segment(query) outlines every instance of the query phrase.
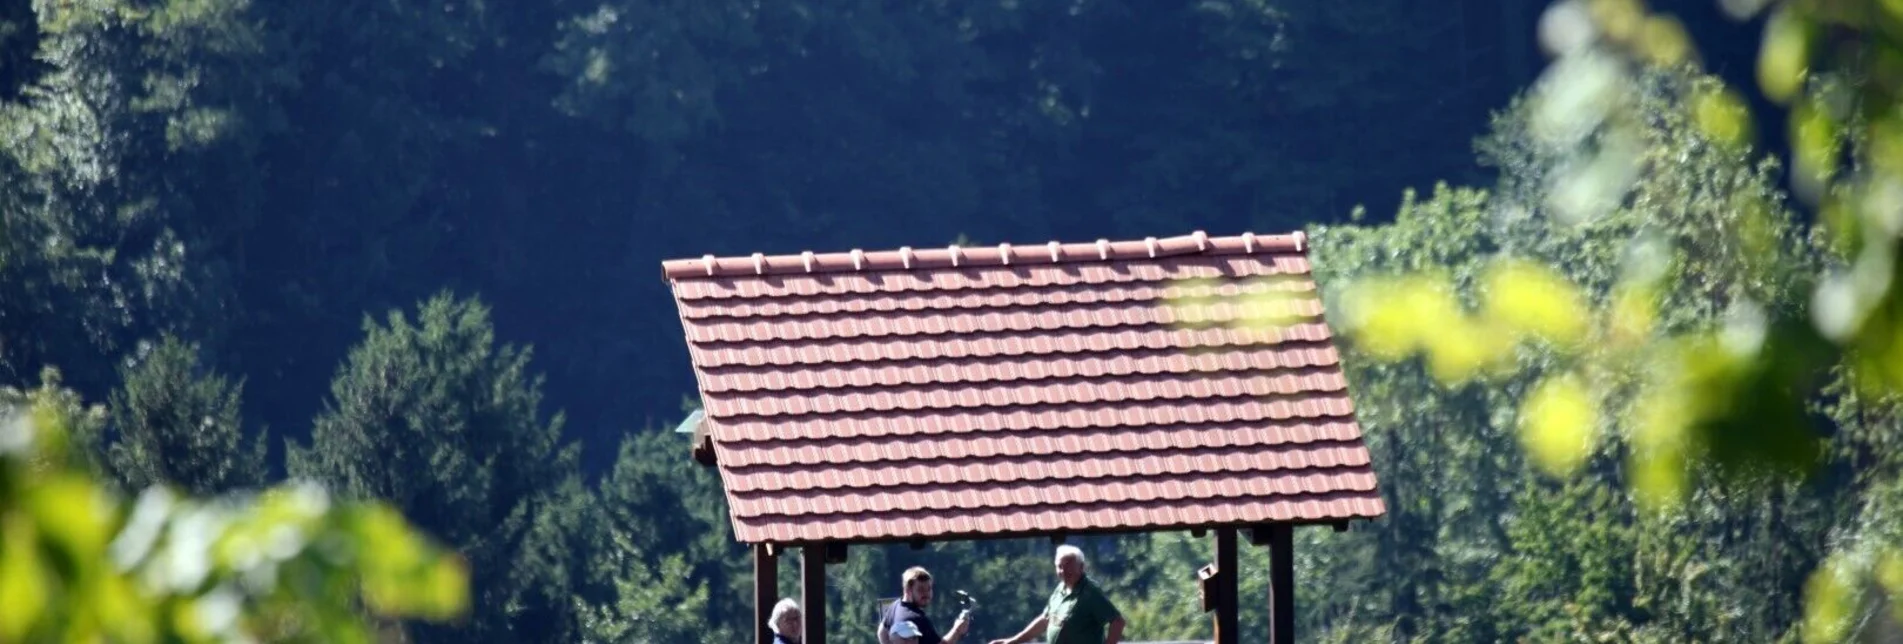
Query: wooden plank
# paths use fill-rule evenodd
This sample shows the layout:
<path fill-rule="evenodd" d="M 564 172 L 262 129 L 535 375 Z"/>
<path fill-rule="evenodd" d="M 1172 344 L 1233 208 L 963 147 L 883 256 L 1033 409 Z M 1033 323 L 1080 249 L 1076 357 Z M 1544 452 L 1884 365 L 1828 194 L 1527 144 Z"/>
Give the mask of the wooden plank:
<path fill-rule="evenodd" d="M 1214 612 L 1220 605 L 1220 592 L 1217 587 L 1219 572 L 1213 563 L 1205 566 L 1198 570 L 1199 609 L 1206 613 Z"/>
<path fill-rule="evenodd" d="M 755 644 L 773 644 L 774 635 L 769 623 L 771 612 L 778 599 L 777 580 L 777 559 L 768 544 L 756 544 L 753 549 L 754 579 L 754 600 L 756 611 L 755 627 L 756 631 Z"/>
<path fill-rule="evenodd" d="M 804 623 L 803 644 L 824 644 L 826 636 L 826 570 L 827 548 L 825 544 L 808 544 L 802 547 L 801 556 L 802 590 L 802 604 Z"/>
<path fill-rule="evenodd" d="M 1222 528 L 1217 530 L 1215 542 L 1216 591 L 1218 595 L 1215 622 L 1215 644 L 1239 644 L 1240 631 L 1239 627 L 1237 543 L 1237 532 L 1235 528 Z"/>
<path fill-rule="evenodd" d="M 717 457 L 710 429 L 710 421 L 704 417 L 704 413 L 695 412 L 701 415 L 694 425 L 691 437 L 692 445 L 692 458 L 703 466 L 714 467 L 718 465 Z"/>
<path fill-rule="evenodd" d="M 1288 525 L 1272 525 L 1268 530 L 1271 554 L 1271 569 L 1270 573 L 1271 589 L 1271 644 L 1290 644 L 1295 641 L 1295 619 L 1293 559 L 1292 548 L 1292 527 Z"/>

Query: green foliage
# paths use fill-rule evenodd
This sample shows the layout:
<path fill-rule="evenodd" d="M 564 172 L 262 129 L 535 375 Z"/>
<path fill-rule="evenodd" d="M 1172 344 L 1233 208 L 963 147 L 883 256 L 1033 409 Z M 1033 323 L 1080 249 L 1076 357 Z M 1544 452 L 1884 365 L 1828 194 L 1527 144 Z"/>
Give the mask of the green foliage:
<path fill-rule="evenodd" d="M 109 0 L 101 2 L 33 2 L 36 74 L 0 107 L 0 216 L 0 333 L 0 372 L 22 382 L 41 366 L 58 361 L 82 387 L 103 392 L 112 380 L 113 362 L 140 338 L 175 332 L 191 337 L 218 338 L 231 322 L 230 277 L 238 258 L 211 252 L 218 242 L 249 226 L 256 214 L 258 166 L 250 142 L 271 116 L 263 93 L 281 79 L 259 72 L 267 40 L 242 0 L 198 0 L 155 4 Z"/>
<path fill-rule="evenodd" d="M 750 627 L 749 579 L 713 473 L 689 462 L 678 436 L 643 430 L 595 459 L 614 468 L 592 487 L 580 480 L 523 352 L 497 348 L 484 307 L 444 297 L 352 336 L 353 318 L 444 286 L 479 290 L 529 338 L 598 447 L 688 387 L 662 284 L 623 271 L 708 243 L 743 251 L 899 244 L 970 234 L 999 241 L 1107 226 L 1140 237 L 1168 228 L 1283 229 L 1345 210 L 1352 200 L 1467 171 L 1465 112 L 1477 115 L 1499 63 L 1470 46 L 1512 52 L 1512 42 L 1476 37 L 1523 3 L 1026 1 L 878 6 L 848 2 L 253 3 L 237 0 L 8 3 L 0 18 L 0 380 L 20 381 L 59 361 L 86 392 L 112 390 L 110 421 L 67 397 L 74 445 L 110 444 L 101 467 L 132 491 L 156 481 L 209 490 L 262 484 L 239 430 L 237 372 L 256 416 L 299 427 L 328 375 L 331 399 L 288 468 L 355 500 L 384 499 L 471 560 L 478 613 L 460 627 L 415 628 L 421 639 L 738 641 Z M 1852 28 L 1849 48 L 1823 47 L 1848 19 L 1889 25 L 1879 3 L 1786 2 L 1768 30 L 1761 84 L 1795 106 L 1789 129 L 1799 196 L 1823 203 L 1828 235 L 1804 241 L 1774 184 L 1780 168 L 1750 154 L 1751 119 L 1736 91 L 1673 66 L 1697 57 L 1679 25 L 1626 0 L 1561 3 L 1599 28 L 1585 32 L 1656 68 L 1642 72 L 1610 47 L 1571 49 L 1548 82 L 1502 114 L 1481 152 L 1503 175 L 1491 191 L 1448 187 L 1405 203 L 1394 226 L 1322 226 L 1313 237 L 1333 320 L 1362 324 L 1343 355 L 1392 514 L 1346 535 L 1304 530 L 1297 539 L 1302 630 L 1330 641 L 1582 639 L 1774 641 L 1799 621 L 1793 597 L 1815 594 L 1812 636 L 1852 632 L 1896 586 L 1898 413 L 1882 382 L 1896 371 L 1886 240 L 1891 186 L 1863 179 L 1895 165 L 1886 56 L 1838 57 L 1891 45 Z M 829 593 L 836 637 L 869 637 L 873 599 L 894 594 L 898 569 L 917 563 L 990 601 L 974 638 L 1021 622 L 1050 585 L 1046 541 L 855 549 Z M 1209 558 L 1209 540 L 1168 534 L 1091 541 L 1093 571 L 1133 617 L 1132 637 L 1203 637 L 1192 572 Z M 1848 481 L 1822 490 L 1736 486 L 1704 463 L 1815 465 Z M 412 559 L 382 512 L 324 525 L 394 546 L 360 553 L 395 566 Z M 1266 554 L 1244 548 L 1244 595 L 1266 597 Z M 295 514 L 301 487 L 243 506 Z M 131 368 L 115 365 L 141 338 L 172 337 L 166 341 Z M 1823 374 L 1849 337 L 1858 370 Z M 1838 430 L 1826 446 L 1794 428 L 1821 420 Z M 1266 296 L 1245 319 L 1272 321 L 1276 302 Z M 0 606 L 29 596 L 0 579 Z M 1243 627 L 1258 640 L 1263 611 L 1249 610 Z M 1627 489 L 1665 501 L 1643 513 Z M 343 369 L 324 373 L 357 340 Z"/>
<path fill-rule="evenodd" d="M 1865 422 L 1830 448 L 1812 427 L 1820 403 L 1852 386 L 1880 414 L 1903 389 L 1895 325 L 1903 291 L 1893 287 L 1901 227 L 1893 225 L 1903 164 L 1895 161 L 1897 74 L 1893 14 L 1885 3 L 1771 2 L 1757 69 L 1759 87 L 1774 102 L 1789 104 L 1794 193 L 1820 207 L 1819 243 L 1793 243 L 1801 233 L 1761 175 L 1742 182 L 1691 170 L 1701 156 L 1750 155 L 1749 117 L 1736 93 L 1712 80 L 1658 84 L 1696 62 L 1691 43 L 1675 19 L 1650 13 L 1638 0 L 1568 0 L 1552 5 L 1542 22 L 1543 41 L 1558 58 L 1529 98 L 1528 136 L 1488 149 L 1509 170 L 1501 189 L 1525 211 L 1550 214 L 1550 239 L 1625 224 L 1621 242 L 1637 256 L 1664 256 L 1617 275 L 1568 275 L 1576 286 L 1543 288 L 1583 293 L 1603 323 L 1588 351 L 1560 356 L 1575 375 L 1539 388 L 1524 410 L 1531 454 L 1551 472 L 1574 476 L 1590 454 L 1624 452 L 1628 462 L 1622 477 L 1648 506 L 1683 513 L 1705 484 L 1768 483 L 1762 475 L 1816 472 L 1833 451 L 1867 465 L 1872 444 L 1890 442 Z M 1864 609 L 1861 578 L 1886 579 L 1880 525 L 1896 520 L 1885 508 L 1863 507 L 1865 527 L 1848 528 L 1856 547 L 1832 556 L 1805 588 L 1812 602 L 1802 633 L 1811 642 L 1851 637 Z M 1419 349 L 1441 364 L 1473 351 L 1457 341 L 1472 331 L 1448 333 L 1454 340 L 1410 342 L 1379 322 L 1398 315 L 1389 310 L 1357 316 L 1377 323 L 1357 326 L 1384 359 L 1404 358 Z M 1501 311 L 1539 312 L 1553 309 L 1548 296 L 1503 293 Z M 1602 415 L 1628 441 L 1612 452 L 1585 438 Z M 1494 376 L 1538 374 L 1551 366 L 1523 359 Z M 1720 205 L 1731 213 L 1727 226 L 1697 214 L 1698 204 Z M 1436 288 L 1447 280 L 1431 270 L 1412 279 Z M 1692 314 L 1649 324 L 1654 315 L 1687 309 Z M 1577 273 L 1566 258 L 1545 257 L 1554 268 Z M 1846 404 L 1838 400 L 1832 419 L 1844 424 Z M 1651 638 L 1636 622 L 1625 638 Z M 1361 298 L 1377 310 L 1396 308 L 1375 298 Z M 1714 271 L 1674 266 L 1705 262 Z M 1531 158 L 1533 173 L 1512 170 Z M 1690 128 L 1696 135 L 1657 136 Z M 1507 246 L 1504 258 L 1524 252 Z"/>
<path fill-rule="evenodd" d="M 605 562 L 629 573 L 614 582 L 616 593 L 613 603 L 601 608 L 588 608 L 583 616 L 586 640 L 622 644 L 642 644 L 651 642 L 710 643 L 736 641 L 730 630 L 707 622 L 707 587 L 689 586 L 691 569 L 683 556 L 677 554 L 665 558 L 661 566 L 650 572 L 645 563 L 611 558 Z M 616 535 L 617 544 L 622 551 L 639 552 L 623 535 Z"/>
<path fill-rule="evenodd" d="M 1429 199 L 1407 198 L 1391 225 L 1317 227 L 1312 255 L 1332 320 L 1350 333 L 1343 361 L 1389 502 L 1389 515 L 1357 532 L 1320 543 L 1305 569 L 1321 572 L 1319 595 L 1357 598 L 1309 618 L 1336 635 L 1379 630 L 1404 641 L 1492 641 L 1611 638 L 1618 641 L 1777 640 L 1798 623 L 1797 590 L 1823 554 L 1812 547 L 1837 530 L 1854 490 L 1785 487 L 1750 476 L 1725 476 L 1696 452 L 1666 460 L 1647 448 L 1647 418 L 1628 411 L 1651 400 L 1664 381 L 1655 365 L 1684 333 L 1723 324 L 1743 310 L 1789 311 L 1802 301 L 1803 276 L 1822 263 L 1819 251 L 1802 239 L 1774 184 L 1776 167 L 1712 139 L 1674 105 L 1709 90 L 1713 80 L 1675 70 L 1640 77 L 1648 163 L 1635 176 L 1631 197 L 1576 225 L 1549 219 L 1546 187 L 1578 160 L 1540 142 L 1538 101 L 1515 101 L 1478 147 L 1503 174 L 1494 192 L 1442 187 Z M 1647 505 L 1645 468 L 1660 465 L 1683 480 L 1710 483 L 1669 503 Z M 1753 245 L 1732 245 L 1718 234 L 1753 229 Z M 1540 472 L 1567 473 L 1557 485 Z"/>
<path fill-rule="evenodd" d="M 1194 571 L 1212 558 L 1211 540 L 1194 538 L 1182 533 L 1158 533 L 1118 539 L 1116 554 L 1124 563 L 1121 570 L 1111 566 L 1109 575 L 1095 570 L 1101 577 L 1097 581 L 1116 602 L 1126 621 L 1125 638 L 1132 641 L 1169 641 L 1207 637 L 1211 631 L 1211 617 L 1201 611 Z M 1094 567 L 1103 568 L 1106 562 L 1097 561 Z"/>
<path fill-rule="evenodd" d="M 1764 336 L 1779 315 L 1796 309 L 1804 275 L 1823 260 L 1801 239 L 1771 180 L 1774 166 L 1752 162 L 1746 150 L 1715 143 L 1678 107 L 1685 98 L 1711 91 L 1715 80 L 1667 70 L 1638 78 L 1634 109 L 1648 125 L 1633 134 L 1647 152 L 1628 199 L 1581 225 L 1530 215 L 1548 207 L 1542 185 L 1565 171 L 1572 158 L 1539 143 L 1538 125 L 1543 103 L 1525 103 L 1482 148 L 1504 170 L 1500 196 L 1491 206 L 1502 219 L 1474 224 L 1505 229 L 1497 257 L 1477 256 L 1471 284 L 1480 311 L 1468 315 L 1450 288 L 1461 281 L 1429 263 L 1400 277 L 1363 280 L 1344 295 L 1347 325 L 1377 358 L 1396 359 L 1423 352 L 1440 380 L 1455 385 L 1475 376 L 1506 377 L 1529 367 L 1515 352 L 1542 347 L 1560 369 L 1526 394 L 1522 441 L 1550 472 L 1569 474 L 1592 452 L 1603 421 L 1632 436 L 1632 483 L 1649 498 L 1667 502 L 1682 496 L 1693 464 L 1711 455 L 1726 463 L 1772 463 L 1787 471 L 1809 470 L 1817 461 L 1819 445 L 1803 422 L 1758 422 L 1802 413 L 1802 404 L 1776 385 L 1820 370 L 1817 351 L 1766 343 Z M 1761 390 L 1735 397 L 1727 385 L 1750 376 Z M 1781 356 L 1782 362 L 1758 362 L 1759 355 Z M 1776 341 L 1799 342 L 1800 336 L 1776 335 Z"/>
<path fill-rule="evenodd" d="M 191 495 L 205 495 L 261 486 L 266 482 L 267 447 L 262 433 L 247 443 L 240 421 L 241 384 L 229 383 L 223 376 L 205 372 L 199 361 L 198 346 L 167 336 L 145 350 L 134 365 L 121 369 L 122 385 L 109 398 L 111 437 L 103 447 L 104 463 L 122 490 L 139 490 L 161 483 Z"/>
<path fill-rule="evenodd" d="M 460 559 L 441 552 L 380 503 L 338 503 L 315 485 L 289 484 L 258 493 L 205 499 L 179 495 L 165 485 L 146 488 L 129 507 L 85 471 L 72 436 L 100 420 L 96 411 L 82 410 L 76 395 L 59 387 L 56 373 L 48 372 L 40 389 L 0 389 L 0 604 L 0 640 L 15 642 L 95 641 L 142 642 L 282 641 L 291 642 L 370 642 L 373 634 L 363 615 L 443 620 L 467 610 L 467 574 Z"/>
<path fill-rule="evenodd" d="M 588 582 L 606 591 L 578 599 L 589 605 L 589 637 L 608 641 L 734 641 L 744 637 L 752 615 L 751 574 L 746 549 L 734 541 L 717 473 L 693 461 L 683 438 L 651 427 L 623 439 L 612 469 L 599 481 L 592 508 L 598 513 L 589 529 L 592 548 L 587 568 L 597 576 Z M 656 631 L 685 627 L 653 622 L 660 615 L 696 615 L 692 631 Z M 694 637 L 682 639 L 656 634 L 692 633 Z"/>
<path fill-rule="evenodd" d="M 366 336 L 338 372 L 327 409 L 317 420 L 308 446 L 291 445 L 288 465 L 292 475 L 321 481 L 349 499 L 385 499 L 426 532 L 456 548 L 471 563 L 473 596 L 485 609 L 463 628 L 444 631 L 422 627 L 422 636 L 434 641 L 556 637 L 574 625 L 561 571 L 552 568 L 542 540 L 559 539 L 564 483 L 576 477 L 574 447 L 560 445 L 561 418 L 544 421 L 540 413 L 540 382 L 528 374 L 528 351 L 496 346 L 487 311 L 480 303 L 443 294 L 421 304 L 414 324 L 400 311 L 391 312 L 385 325 L 365 320 Z"/>

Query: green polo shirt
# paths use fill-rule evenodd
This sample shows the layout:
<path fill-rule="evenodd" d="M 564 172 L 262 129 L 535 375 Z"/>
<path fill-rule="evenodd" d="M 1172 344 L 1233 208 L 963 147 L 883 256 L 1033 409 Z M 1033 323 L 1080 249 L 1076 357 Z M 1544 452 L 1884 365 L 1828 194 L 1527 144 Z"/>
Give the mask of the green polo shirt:
<path fill-rule="evenodd" d="M 1073 588 L 1067 588 L 1060 582 L 1049 599 L 1045 613 L 1048 618 L 1045 641 L 1049 644 L 1104 644 L 1107 625 L 1120 617 L 1120 612 L 1086 576 Z"/>

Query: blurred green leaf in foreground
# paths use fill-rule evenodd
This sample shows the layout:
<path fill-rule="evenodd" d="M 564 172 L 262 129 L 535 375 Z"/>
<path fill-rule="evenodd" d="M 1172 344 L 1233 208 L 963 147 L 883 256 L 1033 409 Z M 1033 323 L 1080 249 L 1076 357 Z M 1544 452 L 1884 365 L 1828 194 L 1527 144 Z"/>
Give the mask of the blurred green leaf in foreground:
<path fill-rule="evenodd" d="M 60 387 L 57 373 L 49 370 L 37 390 L 0 389 L 0 607 L 0 642 L 104 641 L 125 642 L 286 641 L 369 642 L 377 618 L 456 619 L 468 608 L 468 580 L 461 559 L 427 541 L 392 510 L 379 503 L 341 503 L 311 484 L 289 483 L 258 492 L 203 499 L 185 497 L 162 485 L 146 488 L 128 503 L 114 497 L 96 477 L 80 446 L 103 422 L 102 411 L 82 406 L 76 395 Z"/>
<path fill-rule="evenodd" d="M 1559 161 L 1544 175 L 1535 207 L 1556 236 L 1637 213 L 1630 242 L 1638 256 L 1646 245 L 1667 264 L 1697 255 L 1735 255 L 1740 277 L 1795 296 L 1773 301 L 1746 297 L 1702 302 L 1725 311 L 1721 323 L 1660 325 L 1662 297 L 1690 291 L 1707 275 L 1637 268 L 1608 281 L 1574 275 L 1502 248 L 1490 274 L 1474 283 L 1471 308 L 1455 296 L 1467 282 L 1431 265 L 1410 273 L 1358 280 L 1344 290 L 1345 329 L 1361 351 L 1384 361 L 1424 358 L 1432 374 L 1448 387 L 1528 370 L 1543 379 L 1520 398 L 1522 442 L 1533 462 L 1557 477 L 1573 476 L 1597 449 L 1624 454 L 1623 477 L 1638 502 L 1668 512 L 1697 487 L 1703 474 L 1800 477 L 1817 470 L 1830 444 L 1814 419 L 1814 406 L 1849 394 L 1826 392 L 1839 381 L 1862 400 L 1893 404 L 1903 392 L 1903 288 L 1897 254 L 1903 239 L 1903 23 L 1903 3 L 1890 0 L 1723 0 L 1718 3 L 1736 19 L 1767 16 L 1755 77 L 1765 97 L 1789 108 L 1789 192 L 1820 214 L 1815 226 L 1799 224 L 1790 213 L 1749 200 L 1738 202 L 1732 223 L 1693 235 L 1658 235 L 1677 214 L 1638 187 L 1701 151 L 1653 136 L 1662 121 L 1687 121 L 1704 134 L 1696 146 L 1752 154 L 1752 117 L 1737 91 L 1699 73 L 1698 51 L 1677 19 L 1650 11 L 1641 0 L 1564 0 L 1551 4 L 1541 18 L 1538 38 L 1554 60 L 1530 93 L 1528 127 L 1540 155 Z M 1807 587 L 1806 641 L 1836 641 L 1852 635 L 1865 588 L 1903 599 L 1903 556 L 1895 527 L 1884 524 L 1844 540 Z M 1702 78 L 1682 91 L 1661 95 L 1646 76 L 1689 72 Z M 1726 200 L 1722 186 L 1690 184 L 1681 187 L 1706 199 Z M 1537 348 L 1554 359 L 1528 360 L 1522 349 Z M 1616 450 L 1603 443 L 1607 428 L 1620 435 Z"/>

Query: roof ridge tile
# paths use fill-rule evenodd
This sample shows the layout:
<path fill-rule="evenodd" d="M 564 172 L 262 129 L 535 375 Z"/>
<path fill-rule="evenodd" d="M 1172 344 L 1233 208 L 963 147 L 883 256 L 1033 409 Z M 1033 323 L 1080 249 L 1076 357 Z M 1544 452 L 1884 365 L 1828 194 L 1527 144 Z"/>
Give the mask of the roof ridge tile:
<path fill-rule="evenodd" d="M 1141 260 L 1187 255 L 1307 254 L 1306 234 L 1301 231 L 1276 235 L 1260 235 L 1249 231 L 1239 235 L 1216 237 L 1198 230 L 1178 237 L 1113 242 L 1106 239 L 1068 243 L 1052 240 L 1040 248 L 1002 243 L 994 247 L 963 248 L 953 244 L 945 249 L 914 250 L 910 245 L 887 251 L 867 251 L 857 248 L 842 252 L 767 255 L 757 252 L 744 256 L 719 257 L 710 253 L 697 258 L 664 260 L 662 273 L 669 280 L 843 272 L 907 271 L 940 268 L 954 268 Z"/>

